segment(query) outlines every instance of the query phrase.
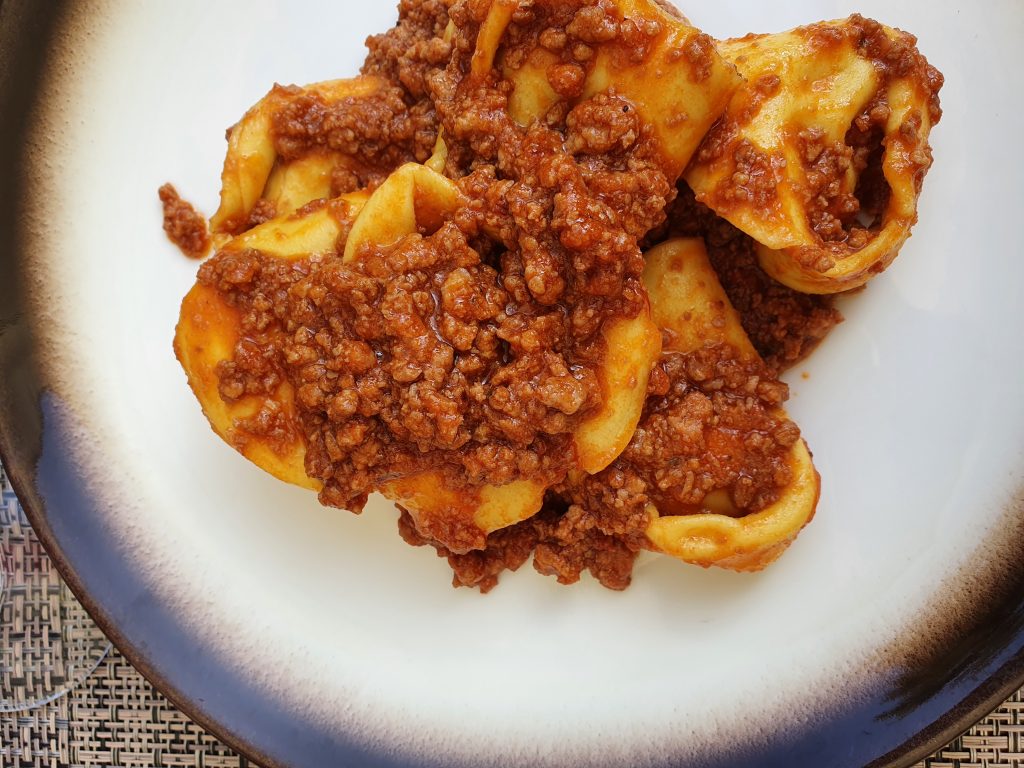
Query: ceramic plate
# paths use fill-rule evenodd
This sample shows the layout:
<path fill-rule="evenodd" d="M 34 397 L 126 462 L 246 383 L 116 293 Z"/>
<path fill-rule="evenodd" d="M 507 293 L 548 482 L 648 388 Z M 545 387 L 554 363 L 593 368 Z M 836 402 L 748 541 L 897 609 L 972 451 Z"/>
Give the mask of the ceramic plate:
<path fill-rule="evenodd" d="M 692 3 L 683 9 L 707 32 L 723 38 L 860 12 L 917 33 L 923 52 L 945 73 L 944 118 L 933 134 L 936 163 L 926 183 L 916 233 L 890 271 L 840 305 L 847 320 L 791 377 L 791 412 L 813 448 L 824 487 L 817 518 L 780 561 L 760 575 L 707 571 L 655 556 L 639 564 L 630 590 L 614 594 L 589 579 L 567 589 L 525 567 L 488 595 L 453 589 L 445 562 L 398 539 L 395 509 L 375 501 L 361 517 L 320 507 L 313 495 L 281 484 L 249 464 L 212 434 L 171 351 L 178 306 L 197 271 L 163 236 L 156 189 L 168 180 L 207 213 L 215 210 L 224 132 L 274 82 L 303 83 L 356 73 L 364 39 L 394 22 L 392 2 L 90 2 L 66 4 L 5 0 L 0 5 L 0 446 L 14 482 L 44 541 L 73 588 L 131 661 L 191 715 L 247 754 L 271 766 L 377 765 L 800 766 L 906 766 L 949 740 L 996 705 L 1024 680 L 1022 559 L 1024 455 L 1021 210 L 1019 72 L 1024 70 L 1024 6 L 1016 0 L 989 3 L 844 1 Z"/>

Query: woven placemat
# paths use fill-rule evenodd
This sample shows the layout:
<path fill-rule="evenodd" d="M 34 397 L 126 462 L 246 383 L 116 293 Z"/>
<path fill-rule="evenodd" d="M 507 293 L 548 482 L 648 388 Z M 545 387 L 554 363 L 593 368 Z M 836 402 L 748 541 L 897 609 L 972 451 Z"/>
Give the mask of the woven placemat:
<path fill-rule="evenodd" d="M 111 650 L 90 675 L 60 698 L 22 713 L 0 714 L 0 768 L 247 768 L 256 765 L 238 755 L 190 720 L 157 691 L 115 650 Z M 1024 688 L 991 715 L 917 768 L 1024 768 Z M 18 547 L 11 547 L 9 536 L 1 556 L 7 569 L 36 568 L 50 574 L 52 567 L 27 526 L 17 530 Z M 81 608 L 55 574 L 45 601 L 51 616 L 78 619 Z M 6 521 L 23 518 L 0 466 L 0 511 Z M 67 634 L 57 630 L 23 634 L 20 642 L 55 643 Z M 43 662 L 38 684 L 49 684 L 48 673 L 63 675 L 67 672 L 55 662 Z M 2 668 L 6 657 L 0 652 L 0 680 L 11 686 L 11 670 Z M 39 659 L 54 659 L 52 647 L 38 649 Z M 78 628 L 76 637 L 89 636 L 89 629 Z"/>

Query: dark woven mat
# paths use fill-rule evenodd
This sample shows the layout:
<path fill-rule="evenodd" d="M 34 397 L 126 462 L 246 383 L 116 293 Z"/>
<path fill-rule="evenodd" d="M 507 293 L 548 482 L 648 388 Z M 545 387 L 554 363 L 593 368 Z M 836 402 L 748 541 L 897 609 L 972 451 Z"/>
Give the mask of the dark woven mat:
<path fill-rule="evenodd" d="M 0 768 L 95 768 L 245 768 L 252 765 L 191 721 L 149 685 L 116 650 L 111 650 L 88 676 L 59 699 L 20 713 L 0 713 Z M 45 574 L 33 599 L 28 626 L 18 626 L 16 636 L 0 634 L 0 698 L 16 687 L 23 696 L 35 689 L 61 684 L 74 673 L 74 665 L 86 664 L 96 639 L 73 596 L 61 582 L 25 522 L 0 466 L 0 521 L 8 526 L 0 541 L 0 552 L 6 571 L 21 577 L 31 572 Z M 1024 768 L 1024 688 L 989 717 L 917 768 Z M 31 669 L 11 669 L 13 643 L 39 645 Z M 24 599 L 29 599 L 21 588 L 14 589 Z"/>

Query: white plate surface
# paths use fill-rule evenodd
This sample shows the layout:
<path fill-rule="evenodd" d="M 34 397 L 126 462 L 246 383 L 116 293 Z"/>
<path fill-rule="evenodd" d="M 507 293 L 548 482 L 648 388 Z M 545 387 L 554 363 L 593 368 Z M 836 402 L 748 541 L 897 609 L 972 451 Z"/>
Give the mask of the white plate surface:
<path fill-rule="evenodd" d="M 891 269 L 840 306 L 847 319 L 806 363 L 791 373 L 791 412 L 812 447 L 824 488 L 817 518 L 779 562 L 757 576 L 702 570 L 660 556 L 643 560 L 628 591 L 614 594 L 589 579 L 567 589 L 525 567 L 488 595 L 450 588 L 450 570 L 428 549 L 410 549 L 398 538 L 391 506 L 372 502 L 361 517 L 319 506 L 314 495 L 284 486 L 252 466 L 213 436 L 170 349 L 180 300 L 194 280 L 196 264 L 183 258 L 162 234 L 156 188 L 169 179 L 207 214 L 216 208 L 224 130 L 274 82 L 298 84 L 357 73 L 366 35 L 388 28 L 396 16 L 390 2 L 182 2 L 166 3 L 104 2 L 81 8 L 55 50 L 45 122 L 31 171 L 40 191 L 30 202 L 36 225 L 34 294 L 45 309 L 46 372 L 76 436 L 75 455 L 106 503 L 108 528 L 195 635 L 289 710 L 401 752 L 442 751 L 452 757 L 504 753 L 532 762 L 559 764 L 571 755 L 636 765 L 667 751 L 693 753 L 814 721 L 889 675 L 898 656 L 942 627 L 922 622 L 937 599 L 965 585 L 963 568 L 984 575 L 1009 554 L 998 537 L 1024 477 L 1022 269 L 1020 238 L 1022 111 L 1012 73 L 1021 71 L 1024 7 L 1018 2 L 715 2 L 682 8 L 697 25 L 718 37 L 777 30 L 857 11 L 916 33 L 922 50 L 946 75 L 943 120 L 931 135 L 936 161 L 926 182 L 915 234 Z"/>

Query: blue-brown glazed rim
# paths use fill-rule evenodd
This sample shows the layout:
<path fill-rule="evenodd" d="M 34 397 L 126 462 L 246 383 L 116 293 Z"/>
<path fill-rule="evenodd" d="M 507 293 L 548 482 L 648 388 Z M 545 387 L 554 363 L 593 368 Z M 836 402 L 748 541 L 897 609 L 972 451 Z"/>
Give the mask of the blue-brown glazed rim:
<path fill-rule="evenodd" d="M 400 756 L 381 746 L 377 752 L 360 746 L 352 735 L 327 729 L 322 723 L 285 710 L 200 645 L 176 614 L 150 591 L 129 560 L 120 555 L 93 498 L 64 448 L 67 442 L 58 417 L 59 405 L 42 380 L 24 286 L 24 266 L 28 257 L 24 202 L 33 180 L 25 173 L 25 156 L 36 107 L 45 96 L 40 90 L 54 36 L 70 3 L 0 0 L 0 397 L 0 458 L 35 530 L 66 582 L 112 641 L 141 673 L 188 715 L 248 758 L 269 768 L 283 767 L 443 765 L 451 761 L 439 752 Z M 719 758 L 701 758 L 701 768 L 904 768 L 933 753 L 989 713 L 1024 683 L 1024 556 L 1001 576 L 983 611 L 975 611 L 940 644 L 941 649 L 900 670 L 894 680 L 803 730 L 776 733 L 755 753 L 737 752 L 724 743 Z M 666 753 L 663 764 L 691 768 L 693 759 Z M 486 761 L 502 763 L 497 754 Z"/>

